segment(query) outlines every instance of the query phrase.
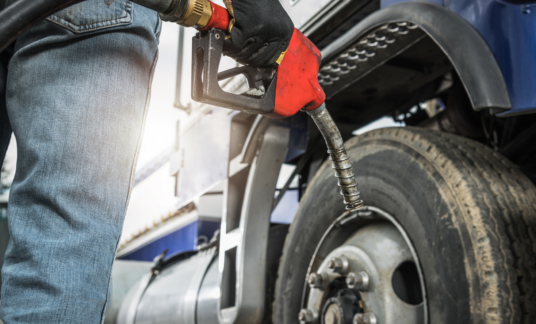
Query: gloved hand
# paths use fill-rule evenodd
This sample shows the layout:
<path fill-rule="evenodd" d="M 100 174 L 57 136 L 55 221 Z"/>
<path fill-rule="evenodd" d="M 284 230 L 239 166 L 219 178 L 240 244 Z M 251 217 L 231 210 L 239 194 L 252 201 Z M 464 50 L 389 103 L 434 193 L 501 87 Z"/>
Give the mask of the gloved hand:
<path fill-rule="evenodd" d="M 224 54 L 233 58 L 243 64 L 259 67 L 273 66 L 280 63 L 281 54 L 287 50 L 289 43 L 294 31 L 294 26 L 290 18 L 283 8 L 278 0 L 224 0 L 228 10 L 233 18 L 229 26 L 230 38 L 226 40 L 223 51 Z"/>

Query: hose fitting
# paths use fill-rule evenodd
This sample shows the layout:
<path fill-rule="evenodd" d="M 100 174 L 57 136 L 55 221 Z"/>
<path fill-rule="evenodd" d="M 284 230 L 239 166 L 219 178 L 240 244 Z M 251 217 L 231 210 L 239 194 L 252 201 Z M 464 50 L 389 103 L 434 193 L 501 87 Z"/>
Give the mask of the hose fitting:
<path fill-rule="evenodd" d="M 166 12 L 159 14 L 162 20 L 170 22 L 174 22 L 185 27 L 194 27 L 199 29 L 203 29 L 208 25 L 213 13 L 211 1 L 205 0 L 174 0 Z"/>
<path fill-rule="evenodd" d="M 360 193 L 357 188 L 357 183 L 355 179 L 351 164 L 339 130 L 326 108 L 324 103 L 318 108 L 307 112 L 312 118 L 325 140 L 332 163 L 332 167 L 335 171 L 335 176 L 338 180 L 338 185 L 341 189 L 341 195 L 343 196 L 345 205 L 347 210 L 356 210 L 363 206 L 363 202 L 360 198 Z"/>

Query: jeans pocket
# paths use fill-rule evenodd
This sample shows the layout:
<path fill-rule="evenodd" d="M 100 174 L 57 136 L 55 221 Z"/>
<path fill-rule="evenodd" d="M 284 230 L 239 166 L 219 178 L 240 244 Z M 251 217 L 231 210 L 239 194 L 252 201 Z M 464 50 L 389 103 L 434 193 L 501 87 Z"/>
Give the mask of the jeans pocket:
<path fill-rule="evenodd" d="M 64 9 L 48 17 L 47 20 L 57 24 L 77 34 L 95 31 L 111 27 L 131 24 L 133 19 L 132 11 L 133 7 L 132 2 L 127 0 L 87 0 Z"/>

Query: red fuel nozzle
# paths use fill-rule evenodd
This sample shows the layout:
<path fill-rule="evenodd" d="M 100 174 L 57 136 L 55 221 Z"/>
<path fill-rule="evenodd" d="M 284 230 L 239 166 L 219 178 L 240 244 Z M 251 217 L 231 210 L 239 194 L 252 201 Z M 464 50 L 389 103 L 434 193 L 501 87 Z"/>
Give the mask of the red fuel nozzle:
<path fill-rule="evenodd" d="M 201 31 L 205 31 L 214 28 L 227 31 L 231 18 L 231 17 L 226 8 L 225 8 L 213 3 L 212 1 L 209 1 L 212 9 L 212 14 L 208 23 L 205 27 L 198 29 Z"/>
<path fill-rule="evenodd" d="M 314 44 L 298 30 L 295 29 L 288 48 L 284 57 L 278 69 L 277 76 L 275 106 L 273 113 L 269 116 L 276 117 L 287 117 L 295 114 L 302 109 L 309 111 L 320 107 L 324 102 L 326 97 L 324 92 L 318 82 L 318 74 L 321 61 L 321 54 Z"/>

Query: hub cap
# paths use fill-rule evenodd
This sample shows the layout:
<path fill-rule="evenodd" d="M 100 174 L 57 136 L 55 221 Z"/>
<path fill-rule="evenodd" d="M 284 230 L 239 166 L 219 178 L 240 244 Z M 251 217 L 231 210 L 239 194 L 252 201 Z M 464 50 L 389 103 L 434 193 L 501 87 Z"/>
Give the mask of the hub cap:
<path fill-rule="evenodd" d="M 334 222 L 317 248 L 314 258 L 320 258 L 321 245 L 330 246 L 329 237 L 335 237 L 344 228 L 348 234 L 348 227 L 352 225 L 355 230 L 342 245 L 333 248 L 316 268 L 311 267 L 308 275 L 309 283 L 313 283 L 305 294 L 304 306 L 306 311 L 317 315 L 309 321 L 299 321 L 303 323 L 342 324 L 376 323 L 380 324 L 409 323 L 422 324 L 427 323 L 427 306 L 425 289 L 417 256 L 406 233 L 393 217 L 378 208 L 368 206 L 358 212 L 346 213 Z M 322 278 L 322 284 L 318 284 L 313 278 Z M 313 259 L 311 264 L 316 264 Z"/>

